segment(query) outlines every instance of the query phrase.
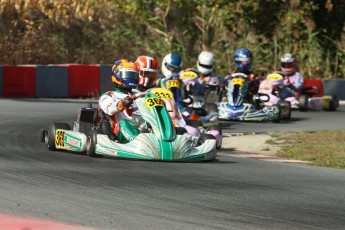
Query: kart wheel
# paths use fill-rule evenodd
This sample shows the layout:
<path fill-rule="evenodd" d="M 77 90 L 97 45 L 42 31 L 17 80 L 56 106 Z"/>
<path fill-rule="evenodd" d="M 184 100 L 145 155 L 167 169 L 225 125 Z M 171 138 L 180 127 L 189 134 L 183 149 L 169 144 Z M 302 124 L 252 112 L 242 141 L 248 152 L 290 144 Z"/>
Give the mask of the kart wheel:
<path fill-rule="evenodd" d="M 299 109 L 300 111 L 304 111 L 304 112 L 309 110 L 309 96 L 305 95 L 301 95 L 299 98 Z"/>
<path fill-rule="evenodd" d="M 56 150 L 55 139 L 55 134 L 57 129 L 71 130 L 69 124 L 65 123 L 54 123 L 50 125 L 47 130 L 44 131 L 44 141 L 47 146 L 49 150 L 53 151 Z"/>
<path fill-rule="evenodd" d="M 207 131 L 211 130 L 215 130 L 219 131 L 220 135 L 222 135 L 222 129 L 220 125 L 214 125 L 209 127 L 208 126 Z"/>
<path fill-rule="evenodd" d="M 216 113 L 218 113 L 218 108 L 216 104 L 214 103 L 207 103 L 205 107 L 205 109 L 207 112 L 207 114 Z"/>
<path fill-rule="evenodd" d="M 290 101 L 281 100 L 277 102 L 280 106 L 281 110 L 284 110 L 284 113 L 282 113 L 282 119 L 285 120 L 289 120 L 291 117 L 291 103 Z"/>
<path fill-rule="evenodd" d="M 95 153 L 97 141 L 97 134 L 102 134 L 102 132 L 100 130 L 92 129 L 87 137 L 86 150 L 87 155 L 91 157 L 100 157 L 101 155 Z"/>
<path fill-rule="evenodd" d="M 176 130 L 176 134 L 179 135 L 184 135 L 182 134 L 187 133 L 187 130 L 185 128 L 181 127 L 176 127 L 175 130 Z"/>
<path fill-rule="evenodd" d="M 330 95 L 331 99 L 330 100 L 330 105 L 328 110 L 331 111 L 335 111 L 339 105 L 339 100 L 337 96 L 335 95 Z"/>
<path fill-rule="evenodd" d="M 277 107 L 279 112 L 278 113 L 278 117 L 272 120 L 273 123 L 280 123 L 282 118 L 282 109 L 280 105 L 278 104 L 273 106 L 276 107 Z"/>
<path fill-rule="evenodd" d="M 216 140 L 216 139 L 213 135 L 209 134 L 204 134 L 200 136 L 199 140 L 199 144 L 201 145 L 207 141 L 205 140 Z"/>
<path fill-rule="evenodd" d="M 216 139 L 217 143 L 216 148 L 217 150 L 221 149 L 222 143 L 222 131 L 221 126 L 217 125 L 213 126 L 211 126 L 207 128 L 207 133 L 212 135 Z"/>

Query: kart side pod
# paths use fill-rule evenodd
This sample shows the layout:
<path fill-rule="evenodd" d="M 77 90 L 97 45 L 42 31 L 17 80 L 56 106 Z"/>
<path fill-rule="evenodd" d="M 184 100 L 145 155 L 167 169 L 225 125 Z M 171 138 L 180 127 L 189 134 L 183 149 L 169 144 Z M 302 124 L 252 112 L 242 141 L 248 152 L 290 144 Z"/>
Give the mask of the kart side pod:
<path fill-rule="evenodd" d="M 52 123 L 47 129 L 43 129 L 42 132 L 41 142 L 43 142 L 47 145 L 48 149 L 53 151 L 59 149 L 61 149 L 69 151 L 80 152 L 84 152 L 86 151 L 87 143 L 87 137 L 84 133 L 77 132 L 70 130 L 70 126 L 68 124 L 64 123 Z"/>

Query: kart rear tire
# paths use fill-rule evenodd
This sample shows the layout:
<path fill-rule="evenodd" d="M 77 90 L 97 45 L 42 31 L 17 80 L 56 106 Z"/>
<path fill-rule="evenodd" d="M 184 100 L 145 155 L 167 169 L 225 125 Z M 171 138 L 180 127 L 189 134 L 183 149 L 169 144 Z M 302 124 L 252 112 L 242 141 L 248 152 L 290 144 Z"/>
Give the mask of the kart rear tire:
<path fill-rule="evenodd" d="M 71 130 L 70 125 L 66 123 L 53 123 L 47 128 L 49 129 L 45 130 L 44 137 L 44 141 L 47 146 L 49 150 L 53 151 L 56 150 L 55 139 L 55 134 L 57 129 Z"/>
<path fill-rule="evenodd" d="M 218 109 L 217 104 L 213 103 L 207 103 L 205 107 L 205 109 L 207 112 L 207 114 L 216 113 L 218 113 Z"/>
<path fill-rule="evenodd" d="M 328 110 L 330 111 L 334 111 L 338 108 L 339 104 L 339 100 L 337 96 L 335 95 L 331 95 L 331 97 L 330 106 Z"/>
<path fill-rule="evenodd" d="M 97 134 L 102 134 L 101 130 L 91 129 L 88 136 L 87 137 L 87 141 L 86 154 L 90 157 L 99 157 L 103 156 L 95 153 L 97 141 Z"/>
<path fill-rule="evenodd" d="M 299 100 L 299 109 L 300 111 L 305 112 L 309 110 L 309 96 L 307 95 L 300 95 Z"/>

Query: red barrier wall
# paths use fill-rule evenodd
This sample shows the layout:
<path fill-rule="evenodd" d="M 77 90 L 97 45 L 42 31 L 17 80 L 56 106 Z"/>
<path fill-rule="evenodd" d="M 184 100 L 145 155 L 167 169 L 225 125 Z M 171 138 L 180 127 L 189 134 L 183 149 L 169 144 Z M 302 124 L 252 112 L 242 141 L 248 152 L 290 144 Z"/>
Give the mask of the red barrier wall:
<path fill-rule="evenodd" d="M 304 82 L 304 86 L 314 86 L 318 87 L 319 91 L 319 93 L 313 96 L 317 97 L 320 97 L 324 95 L 324 91 L 323 82 L 321 79 L 306 79 L 305 77 Z"/>
<path fill-rule="evenodd" d="M 99 96 L 100 84 L 99 78 L 99 74 L 100 70 L 99 65 L 86 65 L 72 64 L 68 66 L 68 95 L 71 97 L 88 97 Z"/>
<path fill-rule="evenodd" d="M 35 79 L 36 67 L 32 65 L 28 66 L 3 66 L 3 97 L 12 97 L 16 98 L 21 97 L 35 97 Z"/>

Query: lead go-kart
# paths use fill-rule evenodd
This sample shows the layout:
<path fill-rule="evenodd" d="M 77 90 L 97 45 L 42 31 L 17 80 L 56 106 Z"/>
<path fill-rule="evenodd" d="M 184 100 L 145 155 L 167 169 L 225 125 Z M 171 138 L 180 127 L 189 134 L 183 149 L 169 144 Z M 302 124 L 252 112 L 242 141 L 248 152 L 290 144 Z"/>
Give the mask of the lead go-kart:
<path fill-rule="evenodd" d="M 112 156 L 124 158 L 129 158 L 168 161 L 201 161 L 206 160 L 208 161 L 216 159 L 216 141 L 213 136 L 206 134 L 196 142 L 192 135 L 182 128 L 175 128 L 166 108 L 163 100 L 151 93 L 145 92 L 132 96 L 133 101 L 133 114 L 141 115 L 137 121 L 121 120 L 119 129 L 126 142 L 120 142 L 112 136 L 105 134 L 107 131 L 102 124 L 106 124 L 106 119 L 103 119 L 104 115 L 99 109 L 89 106 L 79 109 L 77 119 L 73 125 L 73 129 L 66 123 L 53 123 L 46 129 L 42 129 L 42 142 L 45 142 L 49 150 L 64 150 L 85 153 L 91 157 L 104 156 Z M 140 119 L 140 124 L 136 123 Z"/>
<path fill-rule="evenodd" d="M 219 119 L 226 120 L 251 121 L 258 122 L 267 121 L 271 121 L 277 123 L 282 120 L 286 120 L 290 119 L 291 115 L 291 104 L 287 101 L 281 100 L 276 104 L 268 106 L 264 103 L 270 100 L 269 95 L 262 93 L 256 94 L 253 99 L 253 103 L 245 103 L 244 100 L 245 94 L 246 96 L 248 86 L 247 75 L 242 73 L 236 73 L 228 80 L 227 91 L 226 89 L 227 98 L 227 102 L 218 102 Z"/>
<path fill-rule="evenodd" d="M 260 83 L 259 92 L 269 95 L 269 100 L 264 104 L 269 106 L 277 104 L 282 100 L 289 101 L 291 104 L 292 109 L 298 109 L 301 111 L 307 111 L 311 109 L 322 109 L 328 111 L 335 111 L 339 105 L 339 99 L 334 95 L 325 95 L 321 97 L 315 97 L 315 95 L 319 93 L 319 89 L 315 86 L 307 86 L 303 87 L 300 93 L 297 93 L 284 84 L 287 82 L 289 86 L 289 84 L 293 84 L 289 78 L 285 77 L 283 73 L 277 71 L 268 75 L 265 80 Z"/>
<path fill-rule="evenodd" d="M 170 90 L 163 88 L 153 88 L 148 90 L 149 92 L 153 93 L 163 100 L 164 100 L 167 109 L 175 127 L 181 127 L 187 130 L 187 132 L 191 134 L 194 138 L 201 139 L 206 135 L 210 137 L 210 135 L 213 136 L 216 141 L 216 147 L 218 151 L 221 148 L 222 142 L 222 136 L 221 132 L 219 128 L 214 126 L 210 126 L 206 128 L 202 126 L 199 118 L 191 122 L 190 120 L 186 121 L 175 102 L 173 94 Z"/>

